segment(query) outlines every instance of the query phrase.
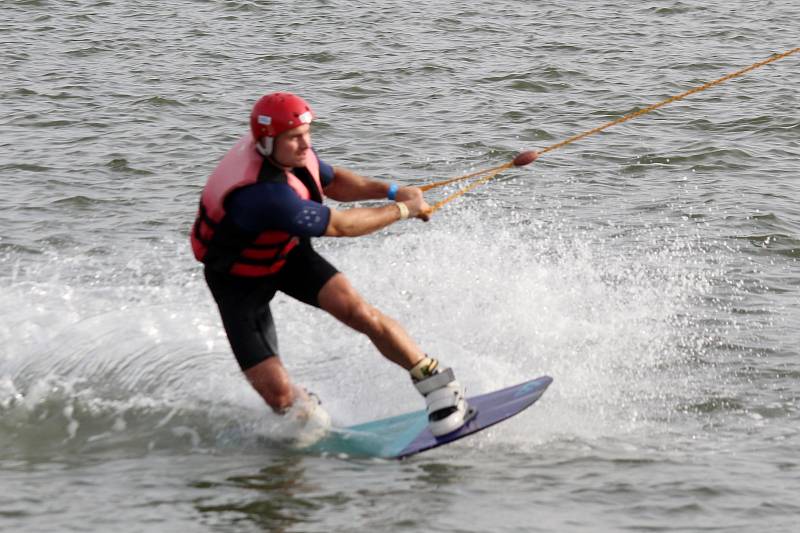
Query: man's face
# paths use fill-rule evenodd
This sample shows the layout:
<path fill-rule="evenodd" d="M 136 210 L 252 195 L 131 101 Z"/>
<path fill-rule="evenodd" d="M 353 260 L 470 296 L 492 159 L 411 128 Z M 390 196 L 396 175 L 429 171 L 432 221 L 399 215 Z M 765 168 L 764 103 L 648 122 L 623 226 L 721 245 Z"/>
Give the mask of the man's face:
<path fill-rule="evenodd" d="M 284 167 L 302 167 L 306 165 L 306 158 L 311 147 L 310 124 L 304 124 L 279 134 L 275 139 L 272 156 L 275 162 Z"/>

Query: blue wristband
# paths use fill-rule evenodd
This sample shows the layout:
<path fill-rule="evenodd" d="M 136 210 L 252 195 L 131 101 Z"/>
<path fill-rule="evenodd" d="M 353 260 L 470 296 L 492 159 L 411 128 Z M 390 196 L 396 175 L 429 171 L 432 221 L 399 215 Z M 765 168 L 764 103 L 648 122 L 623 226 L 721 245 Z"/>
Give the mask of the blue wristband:
<path fill-rule="evenodd" d="M 396 183 L 391 183 L 388 190 L 387 197 L 388 199 L 393 201 L 396 199 L 396 195 L 398 191 L 399 187 Z"/>

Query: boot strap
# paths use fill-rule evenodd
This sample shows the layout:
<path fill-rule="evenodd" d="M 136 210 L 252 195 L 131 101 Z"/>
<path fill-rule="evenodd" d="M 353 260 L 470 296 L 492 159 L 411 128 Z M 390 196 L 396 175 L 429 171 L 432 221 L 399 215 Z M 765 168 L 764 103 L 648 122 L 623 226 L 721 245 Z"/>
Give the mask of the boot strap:
<path fill-rule="evenodd" d="M 452 368 L 446 368 L 438 373 L 416 383 L 415 386 L 420 393 L 425 396 L 435 390 L 443 388 L 455 380 L 454 373 Z"/>

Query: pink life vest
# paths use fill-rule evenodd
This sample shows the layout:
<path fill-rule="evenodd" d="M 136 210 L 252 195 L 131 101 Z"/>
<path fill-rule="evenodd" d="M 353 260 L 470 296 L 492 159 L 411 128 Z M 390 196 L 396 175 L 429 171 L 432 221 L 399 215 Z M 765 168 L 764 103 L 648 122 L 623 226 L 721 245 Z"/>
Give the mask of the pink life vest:
<path fill-rule="evenodd" d="M 213 269 L 244 277 L 258 277 L 274 274 L 284 266 L 287 254 L 299 243 L 299 238 L 283 231 L 268 230 L 254 236 L 245 233 L 227 219 L 224 204 L 226 197 L 236 189 L 258 182 L 263 165 L 272 164 L 257 151 L 252 136 L 248 133 L 225 155 L 209 178 L 202 193 L 200 205 L 191 235 L 191 243 L 195 258 Z M 277 170 L 285 176 L 286 182 L 302 199 L 322 199 L 322 189 L 319 172 L 319 161 L 313 151 L 309 150 L 305 168 L 313 179 L 313 183 L 317 190 L 313 194 L 302 180 L 290 170 Z"/>

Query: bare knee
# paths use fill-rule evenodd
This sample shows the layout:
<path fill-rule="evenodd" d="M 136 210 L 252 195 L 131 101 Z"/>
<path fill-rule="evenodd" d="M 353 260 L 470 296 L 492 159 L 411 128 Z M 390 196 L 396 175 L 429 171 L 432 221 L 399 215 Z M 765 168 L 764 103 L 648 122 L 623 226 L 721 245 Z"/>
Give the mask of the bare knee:
<path fill-rule="evenodd" d="M 378 310 L 365 301 L 350 284 L 348 280 L 341 274 L 337 274 L 324 286 L 319 295 L 320 306 L 330 313 L 340 321 L 355 330 L 372 337 L 382 334 L 386 328 L 386 317 Z"/>
<path fill-rule="evenodd" d="M 341 319 L 345 324 L 359 332 L 372 336 L 380 333 L 383 329 L 384 318 L 382 314 L 379 310 L 363 301 L 360 301 L 349 306 Z"/>

